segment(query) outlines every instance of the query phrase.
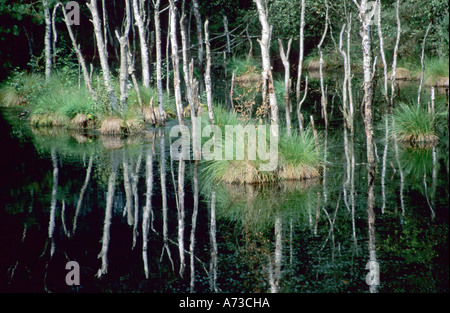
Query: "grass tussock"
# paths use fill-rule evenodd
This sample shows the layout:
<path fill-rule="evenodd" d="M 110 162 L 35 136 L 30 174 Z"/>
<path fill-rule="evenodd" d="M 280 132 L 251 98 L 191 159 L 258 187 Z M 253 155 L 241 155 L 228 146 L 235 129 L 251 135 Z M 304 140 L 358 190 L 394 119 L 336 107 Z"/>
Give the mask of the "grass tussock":
<path fill-rule="evenodd" d="M 300 135 L 295 134 L 289 137 L 283 132 L 280 133 L 276 155 L 271 157 L 277 162 L 274 170 L 266 171 L 262 170 L 261 164 L 268 164 L 269 160 L 261 160 L 256 153 L 256 159 L 249 158 L 249 152 L 248 137 L 239 138 L 238 136 L 233 137 L 233 160 L 219 160 L 203 161 L 203 173 L 204 179 L 211 181 L 211 183 L 220 182 L 240 184 L 258 184 L 268 182 L 302 180 L 321 176 L 321 167 L 323 160 L 321 154 L 322 146 L 316 147 L 312 129 L 306 128 L 304 132 Z M 221 146 L 222 153 L 225 151 L 226 129 L 225 125 L 241 125 L 244 127 L 248 125 L 252 125 L 256 127 L 259 125 L 251 120 L 243 123 L 235 112 L 228 112 L 223 109 L 215 108 L 215 123 L 221 130 L 222 137 Z M 267 139 L 267 153 L 270 145 L 270 131 L 267 131 Z M 209 138 L 201 138 L 206 142 Z M 242 160 L 236 156 L 243 156 Z"/>
<path fill-rule="evenodd" d="M 122 127 L 123 121 L 121 118 L 115 117 L 108 117 L 103 120 L 103 121 L 100 128 L 100 133 L 103 135 L 118 135 L 122 133 Z"/>
<path fill-rule="evenodd" d="M 399 141 L 413 143 L 437 143 L 439 140 L 436 130 L 436 119 L 437 115 L 429 113 L 425 107 L 414 105 L 408 105 L 404 103 L 400 103 L 393 113 L 394 125 L 392 132 L 392 135 Z"/>

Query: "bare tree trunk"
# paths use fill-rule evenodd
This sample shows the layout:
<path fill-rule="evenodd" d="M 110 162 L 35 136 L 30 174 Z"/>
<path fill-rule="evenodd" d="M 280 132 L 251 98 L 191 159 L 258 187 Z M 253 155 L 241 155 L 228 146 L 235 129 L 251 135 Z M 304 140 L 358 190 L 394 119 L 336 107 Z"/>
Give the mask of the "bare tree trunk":
<path fill-rule="evenodd" d="M 288 42 L 287 49 L 286 53 L 285 53 L 282 42 L 278 39 L 280 55 L 285 69 L 285 91 L 284 95 L 285 107 L 286 121 L 287 135 L 291 137 L 291 109 L 292 111 L 290 99 L 291 85 L 290 71 L 289 54 L 292 41 L 291 37 Z"/>
<path fill-rule="evenodd" d="M 149 56 L 149 52 L 145 34 L 146 30 L 144 26 L 143 18 L 143 14 L 144 14 L 138 5 L 138 0 L 133 0 L 133 10 L 134 16 L 138 29 L 139 38 L 140 42 L 141 56 L 142 68 L 142 72 L 143 86 L 147 88 L 150 86 L 150 77 Z"/>
<path fill-rule="evenodd" d="M 108 63 L 106 55 L 106 51 L 103 39 L 102 29 L 97 7 L 97 0 L 90 0 L 90 3 L 86 3 L 91 13 L 92 17 L 92 21 L 94 28 L 95 37 L 96 37 L 97 46 L 99 53 L 104 82 L 108 93 L 110 98 L 111 105 L 112 111 L 117 111 L 117 100 L 115 96 L 113 88 L 111 84 L 111 77 Z"/>
<path fill-rule="evenodd" d="M 383 65 L 384 81 L 384 94 L 386 103 L 389 103 L 388 89 L 387 84 L 387 65 L 384 50 L 384 44 L 382 30 L 381 25 L 381 0 L 377 0 L 377 11 L 378 9 L 377 18 L 377 24 L 379 40 L 380 52 L 381 57 Z"/>
<path fill-rule="evenodd" d="M 348 18 L 347 42 L 347 62 L 348 66 L 347 71 L 348 69 L 347 77 L 348 79 L 347 84 L 348 94 L 349 108 L 351 119 L 350 127 L 350 131 L 353 136 L 354 133 L 354 125 L 353 121 L 354 115 L 353 94 L 352 89 L 352 77 L 351 68 L 352 66 L 350 54 L 351 42 L 351 31 L 352 19 L 352 15 L 350 14 Z"/>
<path fill-rule="evenodd" d="M 228 20 L 226 15 L 223 15 L 224 33 L 225 37 L 226 35 L 226 40 L 227 44 L 226 45 L 227 49 L 226 51 L 229 55 L 231 52 L 230 34 L 230 32 L 229 34 L 228 25 Z"/>
<path fill-rule="evenodd" d="M 324 85 L 323 72 L 323 65 L 324 63 L 323 58 L 322 45 L 327 33 L 328 29 L 328 12 L 329 10 L 327 1 L 325 1 L 326 12 L 325 21 L 325 27 L 322 35 L 321 40 L 318 45 L 318 48 L 320 57 L 319 66 L 320 78 L 321 100 L 322 116 L 324 119 L 326 129 L 328 127 L 327 106 L 327 96 Z"/>
<path fill-rule="evenodd" d="M 71 25 L 68 19 L 66 10 L 64 5 L 61 5 L 62 10 L 64 17 L 64 21 L 66 25 L 69 35 L 70 39 L 71 37 L 72 44 L 78 59 L 78 61 L 81 66 L 86 86 L 90 92 L 93 97 L 95 97 L 95 92 L 92 86 L 92 84 L 88 71 L 85 60 L 82 54 L 78 45 L 77 45 L 75 37 L 73 33 Z"/>
<path fill-rule="evenodd" d="M 59 2 L 54 5 L 51 17 L 51 21 L 53 37 L 52 45 L 53 55 L 53 59 L 52 64 L 56 64 L 56 48 L 57 36 L 58 38 L 55 22 L 56 12 L 57 8 L 62 4 Z"/>
<path fill-rule="evenodd" d="M 125 0 L 125 28 L 124 32 L 121 37 L 116 29 L 115 34 L 119 42 L 120 46 L 120 104 L 122 112 L 127 112 L 128 90 L 127 86 L 128 76 L 128 64 L 127 60 L 128 56 L 128 36 L 130 29 L 131 22 L 130 21 L 130 7 L 129 0 Z"/>
<path fill-rule="evenodd" d="M 353 0 L 359 10 L 359 16 L 361 23 L 360 33 L 362 40 L 363 63 L 364 77 L 364 118 L 367 152 L 367 165 L 369 170 L 369 174 L 374 172 L 372 169 L 375 165 L 373 141 L 373 124 L 372 101 L 373 94 L 372 85 L 372 80 L 373 78 L 371 66 L 371 48 L 370 27 L 370 23 L 374 13 L 369 11 L 369 5 L 367 0 L 361 0 L 359 5 L 356 0 Z M 372 179 L 372 177 L 368 177 L 368 181 Z"/>
<path fill-rule="evenodd" d="M 174 0 L 169 0 L 170 10 L 170 33 L 172 56 L 172 60 L 174 76 L 174 89 L 176 106 L 178 119 L 180 126 L 184 126 L 183 109 L 181 93 L 180 78 L 179 67 L 178 44 L 176 34 L 177 25 L 176 21 L 177 13 L 177 9 Z"/>
<path fill-rule="evenodd" d="M 432 23 L 430 22 L 426 30 L 426 32 L 424 36 L 422 44 L 421 57 L 421 73 L 418 91 L 417 104 L 418 108 L 420 105 L 421 92 L 422 88 L 424 75 L 424 59 L 425 45 L 426 39 L 428 35 Z"/>
<path fill-rule="evenodd" d="M 270 59 L 270 42 L 271 30 L 268 23 L 267 13 L 265 8 L 261 0 L 254 0 L 257 7 L 258 15 L 262 28 L 262 33 L 261 40 L 258 39 L 261 49 L 262 62 L 263 70 L 262 75 L 263 81 L 266 81 L 267 91 L 271 112 L 271 125 L 277 127 L 271 127 L 271 133 L 274 138 L 279 139 L 279 132 L 278 127 L 279 125 L 278 108 L 276 96 L 274 88 Z"/>
<path fill-rule="evenodd" d="M 339 49 L 341 54 L 342 54 L 344 62 L 344 77 L 342 90 L 343 100 L 342 99 L 343 107 L 343 111 L 346 127 L 349 127 L 349 116 L 348 101 L 347 97 L 348 93 L 348 60 L 346 52 L 343 49 L 343 39 L 342 41 L 344 31 L 346 27 L 346 24 L 343 24 L 340 34 L 339 41 Z"/>
<path fill-rule="evenodd" d="M 214 125 L 214 116 L 212 104 L 212 96 L 211 75 L 210 73 L 211 69 L 211 58 L 210 51 L 209 32 L 208 28 L 209 22 L 207 19 L 204 26 L 205 30 L 205 34 L 206 56 L 206 63 L 205 78 L 205 82 L 207 101 L 207 105 L 210 123 Z"/>
<path fill-rule="evenodd" d="M 160 17 L 159 7 L 160 9 L 160 0 L 157 0 L 154 4 L 154 9 L 155 29 L 156 51 L 156 68 L 157 84 L 158 96 L 159 114 L 160 118 L 158 122 L 161 126 L 165 124 L 164 116 L 163 95 L 162 69 L 162 64 L 161 41 Z"/>
<path fill-rule="evenodd" d="M 304 19 L 305 11 L 305 0 L 301 0 L 301 10 L 299 38 L 299 57 L 298 72 L 296 88 L 296 99 L 297 105 L 298 105 L 300 101 L 301 83 L 302 70 L 303 66 L 304 52 L 304 29 L 305 23 Z"/>
<path fill-rule="evenodd" d="M 44 42 L 45 46 L 45 77 L 47 81 L 49 80 L 51 73 L 52 66 L 51 47 L 51 16 L 48 1 L 46 0 L 42 0 L 44 8 L 45 30 Z"/>
<path fill-rule="evenodd" d="M 188 49 L 188 43 L 185 20 L 186 16 L 183 11 L 182 16 L 180 20 L 180 29 L 182 44 L 182 53 L 183 71 L 186 90 L 186 97 L 189 104 L 192 109 L 192 102 L 191 87 L 189 78 L 190 76 L 189 70 Z"/>
<path fill-rule="evenodd" d="M 198 0 L 193 0 L 193 9 L 194 15 L 196 22 L 197 33 L 198 49 L 198 64 L 199 72 L 203 74 L 203 59 L 204 55 L 203 40 L 203 33 L 201 16 L 199 12 L 199 7 Z M 199 85 L 200 89 L 200 93 L 204 92 L 203 91 L 203 84 L 202 80 L 200 80 Z"/>
<path fill-rule="evenodd" d="M 394 103 L 395 91 L 395 79 L 397 63 L 397 55 L 401 32 L 401 25 L 399 16 L 399 12 L 400 0 L 397 0 L 396 5 L 396 13 L 397 31 L 397 35 L 394 49 L 393 54 L 392 71 L 390 79 L 391 79 L 391 93 L 390 104 L 392 107 Z"/>

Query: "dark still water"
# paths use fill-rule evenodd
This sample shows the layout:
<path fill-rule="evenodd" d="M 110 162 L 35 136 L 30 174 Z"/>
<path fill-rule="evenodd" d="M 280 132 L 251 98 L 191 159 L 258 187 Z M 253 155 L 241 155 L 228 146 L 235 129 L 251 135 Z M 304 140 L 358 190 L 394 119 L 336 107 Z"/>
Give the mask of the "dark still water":
<path fill-rule="evenodd" d="M 383 293 L 448 292 L 449 278 L 448 246 L 448 175 L 449 171 L 448 136 L 435 147 L 414 150 L 385 139 L 391 124 L 390 120 L 377 122 L 376 144 L 377 168 L 374 190 L 375 209 L 367 211 L 368 195 L 363 128 L 359 127 L 356 138 L 351 138 L 339 127 L 331 128 L 326 135 L 326 166 L 322 179 L 259 186 L 207 185 L 202 177 L 202 164 L 170 160 L 170 125 L 137 137 L 124 139 L 81 134 L 61 129 L 32 129 L 11 109 L 1 109 L 0 138 L 2 149 L 0 167 L 0 292 L 238 292 L 323 293 L 346 292 L 364 293 L 374 291 Z M 368 219 L 374 219 L 375 223 L 369 227 Z"/>

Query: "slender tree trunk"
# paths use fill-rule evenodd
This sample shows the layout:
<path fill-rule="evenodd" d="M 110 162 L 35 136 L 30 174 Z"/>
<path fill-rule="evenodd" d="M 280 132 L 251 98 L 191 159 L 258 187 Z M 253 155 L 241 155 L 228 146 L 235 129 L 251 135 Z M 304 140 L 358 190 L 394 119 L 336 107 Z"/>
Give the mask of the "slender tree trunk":
<path fill-rule="evenodd" d="M 303 66 L 304 52 L 304 29 L 305 23 L 304 19 L 305 11 L 305 0 L 301 0 L 301 9 L 299 39 L 299 60 L 297 76 L 296 93 L 296 101 L 297 105 L 298 105 L 300 101 L 301 83 L 302 70 Z"/>
<path fill-rule="evenodd" d="M 51 45 L 51 16 L 48 1 L 46 0 L 42 0 L 44 8 L 45 30 L 44 42 L 45 50 L 45 76 L 47 81 L 49 80 L 51 73 L 52 66 Z"/>
<path fill-rule="evenodd" d="M 372 169 L 375 165 L 373 141 L 373 124 L 372 101 L 373 94 L 372 85 L 372 80 L 373 78 L 371 66 L 371 48 L 370 27 L 370 23 L 374 13 L 369 11 L 369 5 L 367 0 L 361 0 L 359 5 L 356 0 L 353 1 L 357 6 L 359 10 L 359 14 L 361 25 L 360 33 L 362 40 L 363 63 L 364 77 L 364 117 L 367 151 L 367 165 L 370 173 L 374 173 Z M 372 176 L 367 178 L 371 180 Z"/>
<path fill-rule="evenodd" d="M 339 41 L 339 49 L 341 54 L 342 54 L 344 62 L 344 77 L 342 90 L 343 100 L 342 99 L 343 105 L 343 110 L 346 127 L 349 127 L 349 120 L 348 97 L 347 99 L 348 91 L 348 60 L 346 52 L 343 49 L 343 34 L 346 27 L 346 23 L 342 27 L 340 34 Z"/>
<path fill-rule="evenodd" d="M 64 5 L 61 5 L 62 10 L 64 17 L 64 21 L 66 25 L 72 44 L 78 59 L 78 61 L 81 66 L 86 87 L 87 87 L 93 97 L 95 97 L 95 92 L 92 86 L 92 84 L 88 71 L 85 60 L 78 45 L 77 45 L 75 37 L 73 33 L 71 25 L 68 19 L 66 10 Z"/>
<path fill-rule="evenodd" d="M 183 109 L 181 93 L 180 77 L 179 68 L 178 44 L 176 34 L 177 25 L 176 21 L 177 13 L 177 9 L 174 0 L 169 0 L 170 10 L 170 33 L 172 56 L 172 60 L 174 76 L 174 88 L 176 107 L 177 111 L 178 119 L 180 126 L 184 126 Z"/>
<path fill-rule="evenodd" d="M 94 27 L 94 31 L 98 48 L 103 77 L 106 88 L 110 98 L 111 107 L 113 111 L 117 111 L 117 102 L 111 82 L 111 76 L 109 67 L 106 55 L 106 51 L 103 39 L 102 29 L 97 7 L 97 0 L 90 0 L 90 3 L 86 3 L 92 15 L 92 22 Z"/>
<path fill-rule="evenodd" d="M 395 79 L 397 63 L 398 46 L 399 46 L 401 31 L 401 24 L 399 16 L 399 12 L 400 0 L 397 0 L 396 5 L 396 15 L 397 31 L 397 35 L 393 53 L 392 69 L 391 78 L 390 76 L 391 84 L 391 93 L 390 104 L 392 107 L 394 103 L 395 91 Z"/>
<path fill-rule="evenodd" d="M 212 95 L 211 76 L 210 71 L 211 73 L 211 61 L 209 36 L 209 32 L 208 28 L 209 22 L 210 21 L 206 20 L 204 28 L 205 28 L 205 34 L 206 56 L 206 63 L 205 78 L 205 82 L 207 101 L 207 105 L 210 123 L 214 125 L 214 116 L 212 104 Z"/>
<path fill-rule="evenodd" d="M 258 15 L 262 28 L 262 33 L 261 40 L 258 39 L 261 48 L 262 64 L 263 68 L 262 77 L 266 84 L 271 113 L 271 125 L 276 127 L 271 127 L 271 134 L 277 139 L 279 139 L 279 132 L 278 127 L 279 125 L 278 108 L 276 96 L 274 88 L 270 59 L 270 42 L 271 30 L 268 23 L 267 13 L 265 8 L 261 0 L 254 0 L 257 7 Z"/>
<path fill-rule="evenodd" d="M 193 11 L 196 22 L 197 35 L 198 47 L 198 68 L 200 73 L 203 73 L 204 64 L 203 57 L 204 59 L 203 34 L 203 30 L 201 16 L 199 10 L 199 5 L 198 0 L 194 0 L 192 1 L 193 7 Z M 203 93 L 203 88 L 204 90 L 202 79 L 200 79 L 199 84 L 200 91 L 199 92 L 200 94 Z"/>
<path fill-rule="evenodd" d="M 421 57 L 421 72 L 419 86 L 418 90 L 417 103 L 418 108 L 420 105 L 421 92 L 423 83 L 424 73 L 424 59 L 425 47 L 426 39 L 428 35 L 429 31 L 431 27 L 432 23 L 430 22 L 426 30 L 426 32 L 424 36 L 422 44 Z"/>
<path fill-rule="evenodd" d="M 324 63 L 323 58 L 322 45 L 326 36 L 328 29 L 328 12 L 329 10 L 327 1 L 325 1 L 326 10 L 325 23 L 325 27 L 322 35 L 321 40 L 318 45 L 318 48 L 320 57 L 319 66 L 320 78 L 321 100 L 322 116 L 324 119 L 326 129 L 328 127 L 327 106 L 327 96 L 324 85 L 323 72 L 323 65 Z"/>
<path fill-rule="evenodd" d="M 127 112 L 128 90 L 128 86 L 127 88 L 128 80 L 128 36 L 130 29 L 131 24 L 130 17 L 130 5 L 129 0 L 125 0 L 125 28 L 124 32 L 121 37 L 116 29 L 115 34 L 119 42 L 120 46 L 120 105 L 123 112 Z"/>
<path fill-rule="evenodd" d="M 350 120 L 350 131 L 353 136 L 354 133 L 354 121 L 353 123 L 354 115 L 353 95 L 352 88 L 352 74 L 351 70 L 352 66 L 350 53 L 351 43 L 351 33 L 352 19 L 352 15 L 350 14 L 348 18 L 347 42 L 347 65 L 348 63 L 347 72 L 348 70 L 347 77 L 348 81 L 347 82 L 348 96 L 349 110 L 351 119 Z"/>
<path fill-rule="evenodd" d="M 186 98 L 191 108 L 192 104 L 191 87 L 189 78 L 190 76 L 189 70 L 188 43 L 185 20 L 187 16 L 183 13 L 181 18 L 180 21 L 180 31 L 182 43 L 182 55 L 183 71 L 186 90 Z"/>
<path fill-rule="evenodd" d="M 291 137 L 291 109 L 292 111 L 290 99 L 291 85 L 290 71 L 289 54 L 292 41 L 291 37 L 288 42 L 287 49 L 286 53 L 285 53 L 281 39 L 278 39 L 280 55 L 285 69 L 285 94 L 284 92 L 285 109 L 286 121 L 287 135 Z"/>
<path fill-rule="evenodd" d="M 381 24 L 381 0 L 377 0 L 377 8 L 378 12 L 377 17 L 377 24 L 379 41 L 380 53 L 383 65 L 384 81 L 384 95 L 386 103 L 389 103 L 388 89 L 387 80 L 388 82 L 387 73 L 387 65 L 384 50 L 384 43 Z"/>
<path fill-rule="evenodd" d="M 142 72 L 143 86 L 148 88 L 150 85 L 150 74 L 149 57 L 149 53 L 148 46 L 146 40 L 146 31 L 143 20 L 143 14 L 142 10 L 138 7 L 138 0 L 133 0 L 133 10 L 134 16 L 138 29 L 139 38 L 140 42 L 141 56 L 142 68 Z"/>
<path fill-rule="evenodd" d="M 163 93 L 162 69 L 162 63 L 161 40 L 160 17 L 159 7 L 160 9 L 160 0 L 157 0 L 154 4 L 154 9 L 155 29 L 156 51 L 156 64 L 157 86 L 158 94 L 159 116 L 160 118 L 158 122 L 161 126 L 165 124 L 164 116 Z"/>

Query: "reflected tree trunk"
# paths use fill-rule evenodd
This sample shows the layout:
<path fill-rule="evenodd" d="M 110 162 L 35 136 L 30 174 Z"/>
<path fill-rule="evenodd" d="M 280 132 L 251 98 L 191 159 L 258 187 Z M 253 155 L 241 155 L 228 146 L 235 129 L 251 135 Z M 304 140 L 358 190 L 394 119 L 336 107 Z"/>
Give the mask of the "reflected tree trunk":
<path fill-rule="evenodd" d="M 146 161 L 146 203 L 144 207 L 142 221 L 142 255 L 144 266 L 144 272 L 147 280 L 149 276 L 148 259 L 147 251 L 148 249 L 148 236 L 150 227 L 154 228 L 150 224 L 150 219 L 154 220 L 153 219 L 152 203 L 151 201 L 152 197 L 153 185 L 153 153 L 152 148 L 149 147 L 147 152 Z"/>
<path fill-rule="evenodd" d="M 380 279 L 379 265 L 377 261 L 376 250 L 376 243 L 375 220 L 375 214 L 374 210 L 375 204 L 374 180 L 370 180 L 369 182 L 367 194 L 367 209 L 369 240 L 368 242 L 369 258 L 368 268 L 365 268 L 369 270 L 368 278 L 366 282 L 369 284 L 369 289 L 371 293 L 375 293 L 378 291 L 378 287 L 380 283 Z M 369 174 L 369 176 L 373 176 L 375 174 Z"/>
<path fill-rule="evenodd" d="M 174 266 L 170 250 L 168 243 L 169 243 L 168 238 L 168 208 L 167 201 L 166 176 L 165 143 L 165 136 L 164 131 L 160 131 L 160 149 L 161 153 L 160 158 L 160 173 L 161 191 L 162 199 L 163 233 L 163 247 L 160 259 L 161 262 L 164 255 L 164 251 L 166 251 L 172 266 L 172 270 L 174 270 Z"/>
<path fill-rule="evenodd" d="M 111 173 L 109 177 L 108 184 L 106 199 L 106 204 L 104 224 L 102 240 L 102 247 L 100 252 L 98 256 L 102 260 L 102 264 L 96 275 L 98 278 L 106 274 L 108 270 L 108 258 L 107 256 L 110 238 L 110 229 L 113 212 L 113 207 L 117 169 L 116 161 L 114 158 L 115 154 L 111 154 L 113 164 L 111 169 Z"/>
<path fill-rule="evenodd" d="M 216 237 L 216 193 L 214 187 L 211 192 L 210 215 L 210 233 L 211 253 L 210 268 L 209 272 L 210 284 L 210 290 L 218 293 L 217 282 L 217 267 L 218 251 Z"/>
<path fill-rule="evenodd" d="M 180 256 L 180 266 L 179 273 L 181 277 L 183 277 L 185 268 L 185 259 L 184 240 L 185 218 L 185 206 L 184 202 L 185 194 L 184 188 L 185 170 L 185 160 L 180 159 L 179 163 L 178 176 L 178 234 L 178 244 Z"/>
<path fill-rule="evenodd" d="M 127 222 L 130 227 L 134 224 L 133 203 L 133 191 L 130 178 L 130 171 L 128 162 L 126 154 L 126 150 L 123 150 L 123 174 L 124 186 L 126 197 L 126 204 L 123 211 L 123 216 L 127 215 Z"/>
<path fill-rule="evenodd" d="M 140 169 L 142 161 L 142 145 L 136 163 L 135 171 L 132 176 L 132 186 L 131 184 L 133 194 L 134 204 L 134 215 L 133 236 L 133 242 L 132 246 L 134 249 L 134 247 L 136 243 L 138 232 L 137 230 L 139 217 L 139 200 L 138 185 Z"/>
<path fill-rule="evenodd" d="M 79 214 L 84 197 L 85 192 L 89 183 L 91 175 L 93 162 L 93 155 L 91 155 L 89 159 L 88 167 L 87 167 L 85 180 L 81 189 L 77 203 L 76 209 L 73 221 L 72 232 L 70 233 L 70 237 L 71 237 L 75 234 L 77 226 L 77 222 Z"/>
<path fill-rule="evenodd" d="M 199 203 L 199 196 L 198 173 L 198 161 L 196 161 L 194 165 L 193 184 L 193 194 L 194 200 L 193 205 L 192 222 L 190 240 L 190 246 L 189 250 L 190 254 L 190 291 L 191 293 L 195 292 L 195 264 L 194 260 L 195 252 L 195 235 L 197 223 L 197 219 Z"/>
<path fill-rule="evenodd" d="M 275 244 L 274 261 L 272 265 L 271 255 L 269 255 L 269 281 L 271 293 L 277 293 L 279 290 L 279 283 L 281 276 L 282 252 L 282 243 L 283 239 L 282 232 L 282 221 L 281 217 L 278 213 L 275 220 L 274 232 L 275 230 Z"/>
<path fill-rule="evenodd" d="M 48 238 L 50 239 L 51 243 L 50 257 L 54 256 L 53 255 L 55 250 L 55 246 L 53 237 L 55 228 L 55 220 L 57 200 L 58 188 L 58 177 L 59 175 L 58 160 L 55 148 L 52 146 L 51 152 L 51 156 L 53 168 L 53 178 L 51 198 L 50 209 L 50 217 L 48 229 Z"/>

